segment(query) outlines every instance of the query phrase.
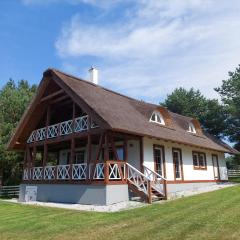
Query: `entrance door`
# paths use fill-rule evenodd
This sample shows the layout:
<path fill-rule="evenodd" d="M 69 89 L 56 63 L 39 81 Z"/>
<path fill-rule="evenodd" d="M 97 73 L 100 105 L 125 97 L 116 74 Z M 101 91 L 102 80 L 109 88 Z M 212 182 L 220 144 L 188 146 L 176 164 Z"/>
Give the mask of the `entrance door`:
<path fill-rule="evenodd" d="M 175 147 L 172 151 L 173 155 L 173 160 L 174 176 L 175 180 L 183 180 L 183 173 L 182 162 L 182 158 L 181 149 L 175 149 Z"/>
<path fill-rule="evenodd" d="M 154 145 L 154 156 L 155 168 L 155 172 L 156 172 L 162 176 L 166 175 L 164 173 L 164 150 L 163 146 L 160 146 Z"/>
<path fill-rule="evenodd" d="M 213 166 L 214 176 L 215 179 L 218 180 L 220 179 L 219 169 L 218 156 L 213 154 L 212 157 Z"/>

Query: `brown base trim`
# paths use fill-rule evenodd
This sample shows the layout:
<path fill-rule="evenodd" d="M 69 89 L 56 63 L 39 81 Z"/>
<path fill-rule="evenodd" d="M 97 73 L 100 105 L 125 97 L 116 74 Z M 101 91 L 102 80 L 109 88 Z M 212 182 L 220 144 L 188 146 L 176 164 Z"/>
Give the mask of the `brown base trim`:
<path fill-rule="evenodd" d="M 22 181 L 21 184 L 69 184 L 84 185 L 118 185 L 127 184 L 127 182 L 125 181 L 108 181 L 108 183 L 106 184 L 107 183 L 103 180 L 98 181 L 98 180 L 91 181 L 77 180 L 56 180 L 58 181 L 50 180 L 34 180 L 28 181 L 30 180 L 24 180 L 26 181 Z"/>
<path fill-rule="evenodd" d="M 171 180 L 167 181 L 167 184 L 178 184 L 193 183 L 204 183 L 217 182 L 215 183 L 220 182 L 228 182 L 228 180 L 182 180 L 170 181 Z"/>

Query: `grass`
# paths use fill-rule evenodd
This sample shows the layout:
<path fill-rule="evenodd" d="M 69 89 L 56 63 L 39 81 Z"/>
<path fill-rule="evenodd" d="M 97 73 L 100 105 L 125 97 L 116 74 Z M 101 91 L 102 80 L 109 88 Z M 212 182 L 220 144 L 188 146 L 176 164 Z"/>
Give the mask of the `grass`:
<path fill-rule="evenodd" d="M 175 239 L 182 240 L 202 239 L 221 240 L 240 239 L 240 186 L 235 186 L 212 192 L 167 202 L 163 204 L 155 204 L 137 209 L 115 213 L 105 213 L 83 212 L 68 210 L 21 205 L 0 201 L 0 240 L 7 240 L 16 239 L 33 240 L 42 239 L 46 240 L 53 239 L 70 240 L 79 239 L 83 240 L 118 239 L 171 240 Z"/>

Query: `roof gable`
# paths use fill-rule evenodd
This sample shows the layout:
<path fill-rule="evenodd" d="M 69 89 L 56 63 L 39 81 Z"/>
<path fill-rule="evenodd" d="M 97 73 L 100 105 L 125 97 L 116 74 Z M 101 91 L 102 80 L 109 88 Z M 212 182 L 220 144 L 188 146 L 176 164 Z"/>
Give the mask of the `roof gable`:
<path fill-rule="evenodd" d="M 102 128 L 131 133 L 141 136 L 147 136 L 191 145 L 223 152 L 230 152 L 234 153 L 234 149 L 219 142 L 210 137 L 201 131 L 199 134 L 192 134 L 187 131 L 189 122 L 193 122 L 200 127 L 200 125 L 198 121 L 194 119 L 173 113 L 158 105 L 148 103 L 131 98 L 75 77 L 55 69 L 48 69 L 44 74 L 43 79 L 40 84 L 37 95 L 23 116 L 9 145 L 10 150 L 12 148 L 21 134 L 26 128 L 26 123 L 28 123 L 32 116 L 34 110 L 47 88 L 49 81 L 53 80 L 72 100 L 83 108 L 87 114 L 91 115 Z M 159 110 L 164 116 L 169 124 L 165 126 L 149 122 L 150 117 L 154 110 Z M 43 105 L 38 105 L 42 107 L 47 107 Z"/>

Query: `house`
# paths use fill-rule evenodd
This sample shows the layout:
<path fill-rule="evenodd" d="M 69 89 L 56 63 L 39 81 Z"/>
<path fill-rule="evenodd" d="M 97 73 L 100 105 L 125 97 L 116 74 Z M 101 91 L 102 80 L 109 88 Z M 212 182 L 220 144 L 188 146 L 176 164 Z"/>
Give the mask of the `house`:
<path fill-rule="evenodd" d="M 170 198 L 180 192 L 223 182 L 228 180 L 227 170 L 224 155 L 226 153 L 234 154 L 238 152 L 226 144 L 205 133 L 201 128 L 200 123 L 195 119 L 173 113 L 161 106 L 148 103 L 130 98 L 97 85 L 97 71 L 93 68 L 91 72 L 93 82 L 86 81 L 54 69 L 48 69 L 44 73 L 36 95 L 21 119 L 8 145 L 9 150 L 25 152 L 23 181 L 20 186 L 20 201 L 29 201 L 33 200 L 42 201 L 106 205 L 128 200 L 130 196 L 138 196 L 150 203 L 154 200 Z"/>

